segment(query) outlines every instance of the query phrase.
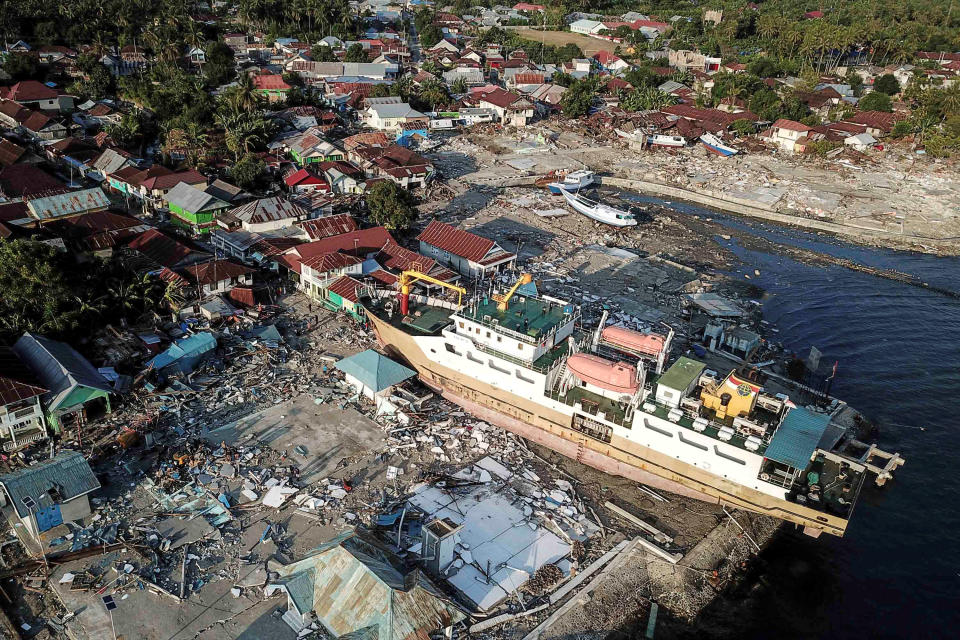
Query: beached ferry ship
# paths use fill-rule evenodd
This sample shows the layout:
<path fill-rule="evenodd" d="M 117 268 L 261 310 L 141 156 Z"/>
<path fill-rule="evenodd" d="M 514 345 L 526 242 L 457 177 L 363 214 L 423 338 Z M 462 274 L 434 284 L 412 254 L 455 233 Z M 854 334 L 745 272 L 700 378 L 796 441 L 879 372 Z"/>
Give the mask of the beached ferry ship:
<path fill-rule="evenodd" d="M 641 333 L 621 327 L 605 326 L 606 315 L 593 331 L 580 328 L 580 310 L 575 304 L 538 293 L 526 275 L 507 292 L 480 294 L 464 301 L 465 290 L 407 271 L 400 280 L 400 290 L 360 287 L 361 302 L 379 341 L 390 354 L 410 363 L 424 383 L 475 415 L 592 467 L 678 494 L 747 509 L 801 525 L 807 533 L 843 535 L 870 465 L 843 453 L 838 446 L 848 435 L 830 416 L 795 404 L 785 394 L 766 394 L 761 379 L 752 371 L 734 371 L 725 376 L 713 375 L 704 364 L 684 356 L 667 366 L 672 334 Z M 414 280 L 458 290 L 456 300 L 411 293 Z"/>

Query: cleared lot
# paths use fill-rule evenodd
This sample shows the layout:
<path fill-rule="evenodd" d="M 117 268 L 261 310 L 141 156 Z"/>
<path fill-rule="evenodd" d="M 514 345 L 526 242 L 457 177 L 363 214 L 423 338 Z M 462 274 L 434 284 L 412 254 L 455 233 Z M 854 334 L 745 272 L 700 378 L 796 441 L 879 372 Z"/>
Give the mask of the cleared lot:
<path fill-rule="evenodd" d="M 586 56 L 591 56 L 599 51 L 603 50 L 613 53 L 617 45 L 613 41 L 601 40 L 580 34 L 567 31 L 542 31 L 531 29 L 518 29 L 515 33 L 523 38 L 540 42 L 548 45 L 561 46 L 570 43 L 575 44 L 580 47 Z"/>

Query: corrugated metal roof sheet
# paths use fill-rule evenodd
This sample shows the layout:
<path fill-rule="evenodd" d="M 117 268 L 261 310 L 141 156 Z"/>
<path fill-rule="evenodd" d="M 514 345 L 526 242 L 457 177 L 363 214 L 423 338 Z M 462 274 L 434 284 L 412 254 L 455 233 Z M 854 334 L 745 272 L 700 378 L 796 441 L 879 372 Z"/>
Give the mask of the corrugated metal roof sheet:
<path fill-rule="evenodd" d="M 41 386 L 35 375 L 30 370 L 9 347 L 0 346 L 0 405 L 6 405 L 43 394 L 49 390 Z"/>
<path fill-rule="evenodd" d="M 359 301 L 356 289 L 362 284 L 349 276 L 342 276 L 328 286 L 327 289 L 345 299 L 355 303 Z"/>
<path fill-rule="evenodd" d="M 29 511 L 23 501 L 24 496 L 34 500 L 38 506 L 43 507 L 62 503 L 100 488 L 100 484 L 87 462 L 80 453 L 73 451 L 65 451 L 50 460 L 1 476 L 0 482 L 5 488 L 20 518 L 28 516 Z M 50 495 L 52 489 L 59 494 L 58 500 Z"/>
<path fill-rule="evenodd" d="M 789 465 L 800 470 L 805 469 L 811 460 L 812 455 L 824 434 L 831 419 L 829 415 L 825 414 L 814 413 L 802 407 L 797 407 L 790 410 L 779 426 L 764 454 L 766 458 Z"/>
<path fill-rule="evenodd" d="M 110 201 L 100 188 L 92 188 L 87 190 L 76 191 L 34 198 L 28 201 L 28 207 L 32 216 L 40 220 L 46 220 L 66 216 L 77 215 L 82 213 L 104 209 L 109 206 Z"/>
<path fill-rule="evenodd" d="M 336 637 L 373 638 L 380 640 L 395 640 L 428 639 L 430 633 L 444 628 L 464 619 L 463 614 L 451 603 L 443 599 L 425 577 L 419 576 L 414 580 L 407 580 L 391 563 L 385 552 L 355 535 L 335 537 L 307 558 L 282 568 L 281 577 L 275 584 L 284 584 L 297 609 L 313 610 L 326 629 Z"/>
<path fill-rule="evenodd" d="M 420 241 L 443 250 L 451 254 L 463 257 L 474 262 L 478 262 L 483 259 L 494 245 L 494 241 L 454 227 L 448 224 L 433 220 L 417 238 Z"/>
<path fill-rule="evenodd" d="M 203 191 L 184 182 L 180 182 L 167 193 L 166 198 L 169 205 L 174 205 L 179 207 L 183 210 L 192 213 L 197 213 L 208 209 L 221 208 L 226 208 L 228 204 L 217 198 Z"/>
<path fill-rule="evenodd" d="M 258 224 L 286 220 L 301 220 L 307 218 L 308 212 L 302 208 L 282 197 L 276 196 L 252 201 L 231 210 L 231 214 L 241 221 L 252 224 Z"/>
<path fill-rule="evenodd" d="M 389 387 L 415 376 L 415 372 L 373 350 L 367 350 L 336 362 L 335 367 L 345 373 L 350 375 L 375 392 L 383 391 Z"/>
<path fill-rule="evenodd" d="M 349 214 L 336 214 L 336 215 L 305 221 L 298 225 L 305 231 L 311 240 L 317 240 L 355 231 L 359 228 L 355 220 Z"/>

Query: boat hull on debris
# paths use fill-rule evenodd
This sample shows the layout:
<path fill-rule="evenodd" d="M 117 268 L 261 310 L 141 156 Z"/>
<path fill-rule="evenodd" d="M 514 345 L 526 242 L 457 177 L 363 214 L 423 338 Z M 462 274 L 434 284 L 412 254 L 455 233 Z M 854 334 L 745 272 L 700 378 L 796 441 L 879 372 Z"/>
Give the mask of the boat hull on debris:
<path fill-rule="evenodd" d="M 573 172 L 555 175 L 553 181 L 548 182 L 544 185 L 552 194 L 557 195 L 565 191 L 575 192 L 588 187 L 595 183 L 595 176 L 592 171 L 582 170 L 578 170 Z"/>
<path fill-rule="evenodd" d="M 444 352 L 444 337 L 413 336 L 366 308 L 367 316 L 379 342 L 391 356 L 404 361 L 415 370 L 423 383 L 476 416 L 603 472 L 621 476 L 667 491 L 712 503 L 742 508 L 804 526 L 809 531 L 818 533 L 824 531 L 842 537 L 847 525 L 846 519 L 784 500 L 709 472 L 699 467 L 615 434 L 606 440 L 597 439 L 576 428 L 573 411 L 566 405 L 551 402 L 543 403 L 482 381 L 442 364 L 427 354 Z"/>
<path fill-rule="evenodd" d="M 699 138 L 704 147 L 710 151 L 724 157 L 729 157 L 740 152 L 736 149 L 726 145 L 721 142 L 719 138 L 711 134 L 705 134 Z"/>
<path fill-rule="evenodd" d="M 571 193 L 567 191 L 558 191 L 575 210 L 584 215 L 599 222 L 619 227 L 634 226 L 638 223 L 631 213 L 589 199 L 577 193 Z"/>

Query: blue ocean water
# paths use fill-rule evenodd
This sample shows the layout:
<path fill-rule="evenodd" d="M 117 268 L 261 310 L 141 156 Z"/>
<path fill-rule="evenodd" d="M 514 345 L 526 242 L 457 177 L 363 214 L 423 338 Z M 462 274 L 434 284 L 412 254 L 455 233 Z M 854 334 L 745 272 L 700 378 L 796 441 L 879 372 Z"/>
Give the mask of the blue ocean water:
<path fill-rule="evenodd" d="M 839 362 L 833 392 L 880 425 L 879 443 L 884 450 L 900 452 L 908 461 L 885 488 L 865 487 L 845 538 L 785 536 L 769 546 L 761 556 L 762 574 L 757 588 L 716 604 L 697 622 L 695 638 L 956 638 L 960 633 L 960 471 L 960 427 L 960 300 L 939 293 L 835 266 L 810 266 L 785 257 L 742 248 L 734 236 L 730 241 L 717 238 L 743 261 L 735 276 L 745 275 L 768 292 L 763 304 L 764 317 L 780 331 L 774 338 L 801 355 L 814 345 L 823 352 L 822 363 Z M 938 287 L 960 292 L 960 259 L 861 247 L 809 233 L 723 215 L 704 208 L 633 195 L 630 200 L 649 202 L 710 218 L 731 229 L 873 266 L 913 274 Z"/>

